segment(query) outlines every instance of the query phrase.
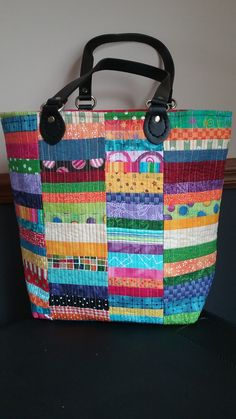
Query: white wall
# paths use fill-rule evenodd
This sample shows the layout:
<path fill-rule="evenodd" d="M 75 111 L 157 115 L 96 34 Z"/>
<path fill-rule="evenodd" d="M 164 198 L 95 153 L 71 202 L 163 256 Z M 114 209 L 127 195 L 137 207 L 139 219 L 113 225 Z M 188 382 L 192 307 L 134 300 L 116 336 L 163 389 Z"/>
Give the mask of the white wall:
<path fill-rule="evenodd" d="M 1 0 L 0 29 L 1 74 L 0 79 L 0 111 L 27 110 L 37 110 L 41 104 L 70 80 L 78 76 L 81 52 L 84 45 L 91 37 L 104 33 L 133 32 L 141 32 L 152 35 L 162 40 L 169 48 L 175 61 L 176 73 L 174 96 L 178 101 L 178 108 L 196 108 L 232 110 L 236 113 L 236 51 L 235 45 L 236 33 L 236 4 L 235 0 L 89 0 Z M 94 94 L 99 99 L 98 108 L 115 108 L 142 107 L 146 99 L 151 97 L 154 85 L 152 81 L 136 76 L 112 72 L 104 72 L 94 76 Z M 150 47 L 132 43 L 103 47 L 96 51 L 96 60 L 108 56 L 122 57 L 141 61 L 155 65 L 157 61 L 156 53 Z M 0 145 L 0 173 L 7 170 L 4 141 L 1 132 Z M 235 128 L 229 156 L 236 157 L 236 131 Z"/>

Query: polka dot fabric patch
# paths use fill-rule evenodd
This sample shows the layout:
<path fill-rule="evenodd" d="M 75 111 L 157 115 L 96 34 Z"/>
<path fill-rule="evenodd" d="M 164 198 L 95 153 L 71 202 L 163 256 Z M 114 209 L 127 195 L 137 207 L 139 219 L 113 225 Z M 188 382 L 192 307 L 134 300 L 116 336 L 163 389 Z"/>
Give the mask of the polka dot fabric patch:
<path fill-rule="evenodd" d="M 9 158 L 9 170 L 13 172 L 31 174 L 39 174 L 40 172 L 40 168 L 39 161 L 37 160 L 27 159 L 23 159 Z"/>
<path fill-rule="evenodd" d="M 39 113 L 14 113 L 2 115 L 2 124 L 5 136 L 9 165 L 10 177 L 19 229 L 26 284 L 34 317 L 43 319 L 117 321 L 163 324 L 187 324 L 195 322 L 199 317 L 214 278 L 216 258 L 217 234 L 224 175 L 224 167 L 231 135 L 231 112 L 179 110 L 169 112 L 171 130 L 168 138 L 161 144 L 156 145 L 149 142 L 144 135 L 143 126 L 146 111 L 66 111 L 61 113 L 67 127 L 63 139 L 53 147 L 43 141 L 39 133 Z"/>

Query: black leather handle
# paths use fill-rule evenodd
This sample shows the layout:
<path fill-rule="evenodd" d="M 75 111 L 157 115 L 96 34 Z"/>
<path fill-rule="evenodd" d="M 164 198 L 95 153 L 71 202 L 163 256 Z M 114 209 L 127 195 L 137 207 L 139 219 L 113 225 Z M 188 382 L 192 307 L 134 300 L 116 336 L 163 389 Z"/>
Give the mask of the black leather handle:
<path fill-rule="evenodd" d="M 151 105 L 149 109 L 149 114 L 153 116 L 160 113 L 166 116 L 167 106 L 172 86 L 169 73 L 158 68 L 137 62 L 111 58 L 107 58 L 98 62 L 94 68 L 84 75 L 68 84 L 51 98 L 47 100 L 46 104 L 42 108 L 40 119 L 40 131 L 44 140 L 50 144 L 53 145 L 59 142 L 65 133 L 65 124 L 59 110 L 64 106 L 71 94 L 85 82 L 90 78 L 93 73 L 103 70 L 111 70 L 131 73 L 144 76 L 161 82 L 156 91 L 151 101 Z M 155 128 L 151 127 L 155 135 Z M 169 131 L 165 128 L 165 135 Z M 150 123 L 146 128 L 150 127 Z M 158 138 L 160 137 L 158 133 Z"/>
<path fill-rule="evenodd" d="M 153 97 L 152 102 L 163 102 L 167 105 L 170 94 L 171 86 L 170 75 L 164 70 L 148 65 L 133 61 L 111 58 L 106 58 L 98 62 L 95 67 L 86 74 L 71 82 L 58 92 L 51 98 L 47 101 L 47 105 L 56 105 L 58 109 L 65 105 L 70 95 L 85 82 L 96 72 L 104 70 L 110 70 L 124 72 L 139 75 L 156 80 L 161 82 L 156 91 Z"/>
<path fill-rule="evenodd" d="M 169 102 L 171 102 L 172 96 L 172 91 L 175 71 L 174 64 L 172 57 L 168 49 L 162 42 L 155 38 L 144 34 L 134 33 L 125 33 L 121 34 L 109 34 L 101 35 L 91 39 L 85 46 L 82 59 L 80 77 L 87 73 L 93 68 L 94 60 L 93 51 L 99 46 L 103 44 L 117 42 L 137 42 L 146 44 L 154 48 L 158 54 L 162 58 L 165 70 L 169 73 L 170 77 L 170 83 L 172 87 L 170 93 Z M 87 80 L 82 83 L 80 87 L 80 94 L 79 96 L 80 100 L 90 100 L 92 95 L 91 89 L 92 79 L 91 75 Z"/>

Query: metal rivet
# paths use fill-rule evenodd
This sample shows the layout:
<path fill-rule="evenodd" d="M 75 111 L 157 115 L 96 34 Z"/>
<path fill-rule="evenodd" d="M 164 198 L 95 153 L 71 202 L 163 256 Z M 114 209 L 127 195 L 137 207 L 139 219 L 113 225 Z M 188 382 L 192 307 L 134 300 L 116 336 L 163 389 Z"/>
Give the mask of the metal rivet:
<path fill-rule="evenodd" d="M 160 116 L 158 114 L 157 117 L 156 115 L 154 119 L 157 124 L 160 120 Z"/>
<path fill-rule="evenodd" d="M 48 119 L 48 123 L 54 123 L 55 121 L 55 117 L 53 116 L 49 116 Z"/>

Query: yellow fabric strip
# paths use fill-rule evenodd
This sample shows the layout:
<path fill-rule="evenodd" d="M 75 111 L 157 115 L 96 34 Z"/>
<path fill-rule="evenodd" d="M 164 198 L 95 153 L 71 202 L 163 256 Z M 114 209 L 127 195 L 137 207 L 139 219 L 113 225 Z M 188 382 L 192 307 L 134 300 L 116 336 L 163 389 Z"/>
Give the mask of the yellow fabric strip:
<path fill-rule="evenodd" d="M 144 309 L 128 308 L 114 307 L 110 307 L 109 310 L 109 314 L 124 315 L 142 316 L 157 317 L 163 317 L 163 309 Z"/>
<path fill-rule="evenodd" d="M 128 173 L 124 174 L 120 173 L 106 173 L 106 183 L 107 187 L 106 192 L 115 192 L 120 193 L 118 192 L 131 193 L 133 192 L 138 193 L 163 193 L 163 174 L 157 173 Z"/>
<path fill-rule="evenodd" d="M 47 254 L 51 254 L 67 256 L 69 255 L 72 256 L 86 256 L 103 257 L 107 257 L 107 244 L 93 243 L 75 243 L 51 241 L 46 241 Z"/>
<path fill-rule="evenodd" d="M 25 249 L 21 247 L 22 257 L 22 259 L 32 263 L 39 267 L 43 269 L 47 269 L 48 263 L 47 264 L 47 259 L 46 257 L 37 255 L 28 250 Z"/>

